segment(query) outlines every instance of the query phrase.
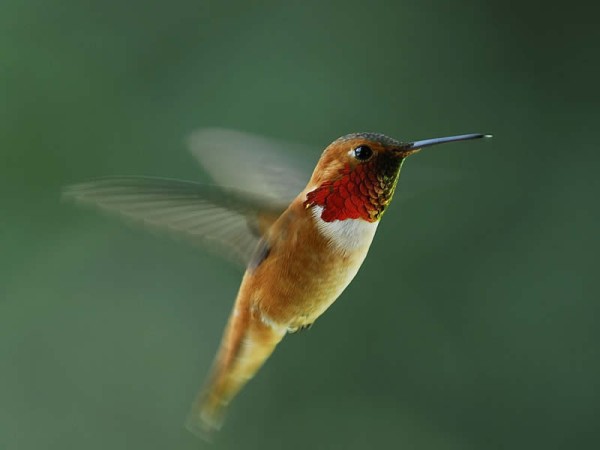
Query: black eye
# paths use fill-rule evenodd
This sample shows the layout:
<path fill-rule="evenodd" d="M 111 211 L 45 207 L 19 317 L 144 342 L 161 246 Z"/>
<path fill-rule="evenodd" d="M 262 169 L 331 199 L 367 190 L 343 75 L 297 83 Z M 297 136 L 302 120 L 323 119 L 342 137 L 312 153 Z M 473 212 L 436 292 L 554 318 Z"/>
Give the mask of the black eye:
<path fill-rule="evenodd" d="M 371 148 L 369 146 L 365 145 L 360 145 L 353 150 L 353 154 L 356 159 L 360 161 L 366 161 L 372 156 L 373 152 Z"/>

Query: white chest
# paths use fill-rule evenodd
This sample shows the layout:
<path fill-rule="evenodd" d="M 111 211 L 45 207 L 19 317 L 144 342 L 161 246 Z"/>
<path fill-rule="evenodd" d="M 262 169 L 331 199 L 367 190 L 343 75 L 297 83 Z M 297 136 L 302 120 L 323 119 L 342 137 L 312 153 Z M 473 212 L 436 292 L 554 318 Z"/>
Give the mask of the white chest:
<path fill-rule="evenodd" d="M 359 219 L 336 220 L 331 222 L 327 222 L 320 218 L 323 211 L 323 207 L 315 205 L 312 209 L 313 216 L 319 230 L 335 249 L 343 253 L 347 253 L 362 249 L 367 250 L 373 239 L 379 222 L 369 222 Z"/>

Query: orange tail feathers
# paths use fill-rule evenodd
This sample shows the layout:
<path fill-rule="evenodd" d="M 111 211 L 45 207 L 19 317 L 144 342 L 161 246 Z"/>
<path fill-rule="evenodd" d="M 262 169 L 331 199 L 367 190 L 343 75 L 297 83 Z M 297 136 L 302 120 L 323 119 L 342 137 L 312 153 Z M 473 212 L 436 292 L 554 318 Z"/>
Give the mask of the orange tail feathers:
<path fill-rule="evenodd" d="M 207 382 L 194 403 L 186 424 L 187 428 L 193 433 L 208 440 L 211 433 L 221 427 L 227 406 L 244 385 L 249 381 L 269 357 L 286 332 L 284 328 L 274 327 L 265 323 L 249 311 L 239 312 L 234 310 L 222 340 L 221 346 L 214 363 Z"/>

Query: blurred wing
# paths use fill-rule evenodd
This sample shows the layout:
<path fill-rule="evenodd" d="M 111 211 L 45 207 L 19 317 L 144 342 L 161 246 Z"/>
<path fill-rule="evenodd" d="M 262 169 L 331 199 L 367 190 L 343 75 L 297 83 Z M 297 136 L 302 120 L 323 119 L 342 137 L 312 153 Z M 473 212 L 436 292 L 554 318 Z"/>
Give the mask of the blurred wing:
<path fill-rule="evenodd" d="M 283 211 L 272 205 L 268 200 L 236 191 L 189 182 L 167 179 L 139 177 L 115 177 L 95 180 L 67 187 L 64 191 L 64 198 L 83 204 L 90 205 L 111 213 L 116 213 L 136 223 L 158 230 L 166 231 L 175 236 L 182 237 L 191 242 L 212 248 L 222 255 L 246 266 L 261 236 Z"/>
<path fill-rule="evenodd" d="M 279 204 L 287 206 L 305 187 L 317 162 L 315 157 L 318 153 L 305 146 L 275 140 L 251 134 L 232 130 L 216 128 L 203 128 L 192 133 L 188 139 L 188 144 L 192 154 L 208 172 L 217 184 L 256 194 Z M 299 155 L 296 159 L 291 155 Z"/>

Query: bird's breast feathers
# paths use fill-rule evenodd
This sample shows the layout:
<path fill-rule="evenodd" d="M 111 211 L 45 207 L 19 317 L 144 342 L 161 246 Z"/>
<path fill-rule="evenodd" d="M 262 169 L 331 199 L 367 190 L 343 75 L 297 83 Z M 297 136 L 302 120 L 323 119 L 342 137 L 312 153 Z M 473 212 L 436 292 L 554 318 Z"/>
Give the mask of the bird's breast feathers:
<path fill-rule="evenodd" d="M 371 243 L 375 234 L 379 221 L 371 222 L 360 219 L 356 219 L 336 220 L 329 222 L 322 219 L 323 207 L 315 205 L 311 209 L 311 213 L 319 231 L 332 247 L 331 248 L 344 254 L 362 250 L 367 250 Z"/>

